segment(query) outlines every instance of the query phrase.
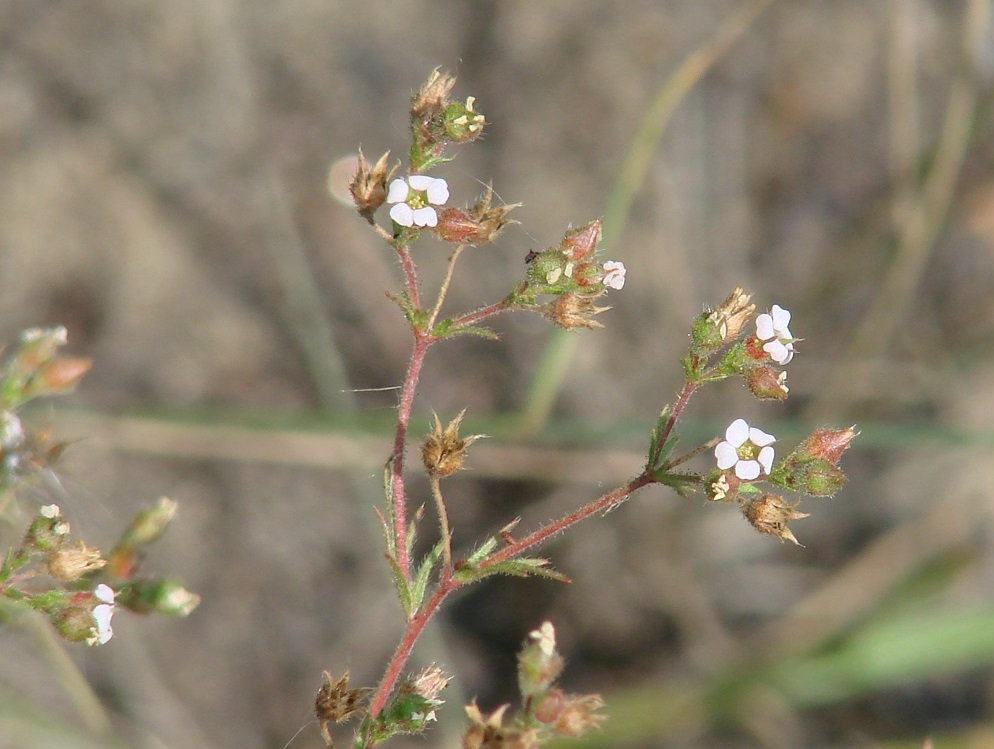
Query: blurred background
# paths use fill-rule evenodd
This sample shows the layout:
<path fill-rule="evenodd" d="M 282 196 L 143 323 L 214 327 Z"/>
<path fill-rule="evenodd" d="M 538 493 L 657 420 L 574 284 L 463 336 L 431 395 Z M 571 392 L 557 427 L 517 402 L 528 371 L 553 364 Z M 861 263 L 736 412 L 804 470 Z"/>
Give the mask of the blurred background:
<path fill-rule="evenodd" d="M 466 408 L 465 433 L 490 433 L 446 490 L 457 551 L 521 514 L 524 529 L 563 513 L 638 473 L 655 415 L 678 391 L 690 319 L 743 285 L 764 310 L 776 302 L 792 311 L 797 347 L 786 405 L 760 405 L 734 380 L 701 391 L 686 415 L 684 446 L 710 439 L 739 415 L 777 436 L 783 452 L 816 427 L 857 425 L 863 432 L 844 461 L 851 482 L 833 499 L 806 500 L 794 529 L 803 549 L 755 534 L 734 508 L 652 489 L 542 550 L 574 584 L 492 579 L 454 600 L 419 647 L 413 667 L 436 659 L 457 675 L 439 728 L 412 746 L 458 746 L 463 699 L 489 710 L 515 698 L 514 653 L 530 629 L 551 618 L 567 659 L 566 688 L 604 693 L 611 719 L 587 747 L 919 747 L 930 734 L 940 747 L 994 747 L 994 129 L 994 30 L 991 0 L 675 0 L 504 2 L 171 0 L 7 0 L 0 4 L 0 342 L 31 326 L 65 324 L 72 354 L 96 361 L 75 396 L 35 415 L 75 442 L 57 468 L 66 495 L 57 497 L 78 536 L 105 549 L 137 508 L 165 494 L 179 502 L 179 517 L 147 561 L 149 571 L 179 575 L 204 601 L 185 621 L 117 614 L 107 647 L 62 647 L 38 631 L 0 630 L 0 747 L 319 748 L 310 708 L 324 669 L 373 685 L 396 643 L 403 619 L 388 580 L 372 505 L 379 501 L 396 395 L 408 358 L 411 334 L 385 293 L 400 284 L 392 253 L 353 211 L 328 197 L 328 166 L 353 152 L 406 154 L 408 97 L 437 65 L 459 75 L 455 97 L 474 95 L 489 124 L 485 137 L 435 173 L 448 179 L 454 204 L 472 203 L 489 180 L 503 201 L 524 203 L 497 244 L 465 253 L 447 303 L 453 313 L 500 299 L 521 276 L 527 251 L 556 244 L 567 227 L 605 216 L 605 255 L 629 267 L 625 290 L 612 293 L 604 330 L 562 337 L 533 315 L 498 319 L 501 342 L 460 339 L 433 349 L 414 411 L 417 432 Z M 426 238 L 414 249 L 428 290 L 440 280 L 449 251 Z M 89 683 L 113 728 L 107 734 L 78 677 Z M 25 497 L 11 530 L 50 496 Z M 411 474 L 412 494 L 428 499 L 423 479 Z"/>

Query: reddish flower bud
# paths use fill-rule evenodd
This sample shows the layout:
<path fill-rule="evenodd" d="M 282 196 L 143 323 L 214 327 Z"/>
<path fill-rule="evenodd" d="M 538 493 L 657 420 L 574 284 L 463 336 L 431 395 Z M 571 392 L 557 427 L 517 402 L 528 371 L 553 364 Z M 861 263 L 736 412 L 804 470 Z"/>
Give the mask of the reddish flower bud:
<path fill-rule="evenodd" d="M 770 366 L 761 366 L 746 369 L 742 374 L 747 386 L 754 396 L 762 400 L 786 400 L 789 390 L 786 384 L 787 371 L 778 370 Z"/>
<path fill-rule="evenodd" d="M 602 220 L 594 220 L 579 228 L 567 231 L 560 244 L 560 250 L 571 260 L 578 262 L 592 259 L 601 237 L 602 229 Z"/>
<path fill-rule="evenodd" d="M 502 205 L 491 207 L 493 193 L 492 186 L 488 185 L 487 191 L 473 206 L 466 210 L 455 208 L 451 208 L 441 212 L 439 216 L 436 231 L 443 240 L 458 244 L 485 244 L 494 241 L 505 226 L 516 222 L 505 215 L 521 204 Z"/>
<path fill-rule="evenodd" d="M 836 466 L 842 455 L 850 445 L 852 441 L 859 433 L 854 426 L 839 430 L 829 429 L 819 429 L 814 432 L 800 444 L 795 452 L 798 456 L 820 458 Z"/>

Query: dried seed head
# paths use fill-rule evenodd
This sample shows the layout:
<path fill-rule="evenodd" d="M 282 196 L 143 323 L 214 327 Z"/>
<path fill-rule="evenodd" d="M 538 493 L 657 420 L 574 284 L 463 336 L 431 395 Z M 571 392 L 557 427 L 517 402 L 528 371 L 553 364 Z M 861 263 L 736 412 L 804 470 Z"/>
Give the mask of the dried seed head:
<path fill-rule="evenodd" d="M 742 511 L 749 523 L 760 533 L 778 536 L 781 542 L 788 540 L 796 545 L 800 545 L 788 527 L 788 523 L 793 520 L 808 517 L 809 514 L 797 511 L 794 506 L 788 503 L 780 495 L 766 494 L 757 498 L 741 501 Z"/>
<path fill-rule="evenodd" d="M 399 167 L 399 163 L 387 168 L 388 152 L 384 153 L 375 165 L 371 167 L 360 150 L 356 172 L 349 188 L 358 212 L 371 224 L 376 210 L 385 202 L 387 194 L 387 184 Z"/>
<path fill-rule="evenodd" d="M 58 580 L 68 582 L 76 580 L 88 573 L 102 568 L 108 563 L 102 558 L 99 550 L 85 545 L 81 540 L 75 545 L 59 548 L 50 553 L 46 560 L 46 572 Z"/>
<path fill-rule="evenodd" d="M 603 327 L 603 325 L 592 318 L 597 315 L 609 309 L 609 305 L 602 307 L 594 304 L 590 296 L 571 293 L 562 293 L 551 302 L 541 307 L 540 312 L 549 320 L 565 330 L 573 330 L 579 328 L 593 329 Z"/>
<path fill-rule="evenodd" d="M 459 437 L 458 428 L 465 413 L 465 409 L 443 429 L 437 414 L 433 414 L 434 424 L 432 432 L 426 436 L 422 444 L 422 458 L 425 469 L 430 476 L 442 478 L 462 469 L 467 448 L 474 442 L 485 437 L 487 435 L 474 435 L 464 438 Z"/>

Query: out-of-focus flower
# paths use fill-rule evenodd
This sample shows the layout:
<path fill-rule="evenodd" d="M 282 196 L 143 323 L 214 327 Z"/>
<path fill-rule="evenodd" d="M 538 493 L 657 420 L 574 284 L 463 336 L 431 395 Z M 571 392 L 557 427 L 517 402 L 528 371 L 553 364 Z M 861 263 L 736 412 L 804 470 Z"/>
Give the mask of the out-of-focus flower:
<path fill-rule="evenodd" d="M 114 603 L 115 595 L 113 589 L 105 584 L 99 584 L 94 591 L 94 597 L 101 602 L 92 609 L 92 616 L 94 624 L 94 631 L 86 641 L 88 645 L 106 644 L 113 637 L 113 630 L 111 626 L 111 622 L 114 611 Z"/>
<path fill-rule="evenodd" d="M 619 261 L 608 261 L 603 264 L 605 273 L 602 279 L 604 286 L 617 290 L 621 290 L 625 283 L 626 269 L 623 263 Z"/>
<path fill-rule="evenodd" d="M 775 437 L 749 425 L 742 419 L 737 419 L 730 424 L 725 433 L 725 441 L 720 442 L 715 449 L 718 468 L 722 470 L 734 469 L 735 476 L 742 480 L 752 480 L 758 478 L 761 472 L 770 473 L 774 456 L 774 449 L 770 446 L 775 441 Z"/>
<path fill-rule="evenodd" d="M 792 359 L 794 352 L 794 339 L 788 328 L 792 313 L 778 305 L 773 305 L 771 312 L 759 315 L 756 320 L 757 332 L 757 338 L 764 342 L 762 348 L 777 364 L 785 365 Z"/>
<path fill-rule="evenodd" d="M 401 226 L 435 227 L 439 221 L 436 210 L 433 206 L 442 205 L 449 199 L 448 183 L 443 179 L 430 177 L 426 175 L 412 175 L 405 179 L 396 179 L 391 182 L 387 196 L 387 202 L 393 205 L 389 213 L 394 222 Z"/>

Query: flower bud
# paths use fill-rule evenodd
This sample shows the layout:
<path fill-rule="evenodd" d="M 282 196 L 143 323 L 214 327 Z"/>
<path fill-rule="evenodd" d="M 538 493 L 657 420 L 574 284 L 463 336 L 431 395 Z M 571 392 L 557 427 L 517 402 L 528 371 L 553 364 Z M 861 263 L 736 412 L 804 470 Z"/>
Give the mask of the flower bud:
<path fill-rule="evenodd" d="M 569 259 L 575 262 L 588 261 L 592 259 L 602 234 L 602 220 L 594 220 L 579 228 L 568 230 L 564 235 L 559 248 Z"/>
<path fill-rule="evenodd" d="M 692 329 L 692 337 L 695 346 L 708 351 L 713 351 L 738 338 L 743 328 L 753 317 L 756 306 L 750 303 L 751 295 L 743 292 L 742 288 L 736 288 L 716 309 L 708 310 L 697 318 Z"/>
<path fill-rule="evenodd" d="M 506 225 L 518 222 L 505 218 L 507 213 L 521 204 L 502 205 L 491 207 L 493 193 L 492 186 L 488 185 L 487 191 L 473 206 L 466 210 L 455 208 L 446 209 L 439 214 L 436 230 L 441 239 L 452 243 L 478 245 L 493 242 Z"/>
<path fill-rule="evenodd" d="M 475 110 L 475 97 L 469 96 L 464 103 L 451 103 L 445 109 L 443 116 L 444 129 L 446 138 L 454 143 L 461 143 L 473 140 L 480 136 L 486 123 L 484 116 Z"/>
<path fill-rule="evenodd" d="M 540 722 L 550 726 L 557 735 L 567 737 L 580 737 L 603 722 L 606 716 L 596 712 L 605 706 L 602 698 L 597 694 L 583 695 L 568 695 L 555 688 L 544 695 L 535 710 L 535 718 Z"/>
<path fill-rule="evenodd" d="M 786 525 L 792 520 L 808 517 L 808 513 L 801 513 L 779 496 L 771 494 L 765 494 L 757 498 L 741 501 L 741 509 L 748 522 L 760 533 L 778 536 L 781 542 L 788 540 L 796 545 L 800 544 Z"/>
<path fill-rule="evenodd" d="M 371 167 L 360 150 L 358 156 L 358 162 L 354 178 L 348 187 L 359 214 L 372 224 L 375 211 L 386 201 L 387 193 L 387 183 L 398 169 L 399 163 L 387 168 L 388 152 L 384 153 L 375 165 Z"/>
<path fill-rule="evenodd" d="M 165 531 L 175 516 L 178 508 L 178 503 L 166 497 L 161 497 L 156 503 L 139 511 L 134 518 L 123 536 L 129 543 L 140 546 L 148 545 L 158 540 Z"/>
<path fill-rule="evenodd" d="M 78 383 L 92 367 L 92 360 L 85 358 L 56 358 L 40 367 L 27 392 L 33 397 L 44 395 L 56 395 L 69 393 L 73 391 Z"/>
<path fill-rule="evenodd" d="M 48 552 L 56 550 L 62 546 L 69 534 L 69 524 L 62 517 L 60 508 L 56 505 L 52 504 L 41 507 L 38 514 L 33 520 L 22 543 L 22 548 L 26 549 Z"/>
<path fill-rule="evenodd" d="M 846 483 L 846 477 L 842 470 L 826 460 L 818 458 L 808 458 L 792 455 L 780 462 L 769 478 L 774 484 L 813 496 L 832 496 Z"/>
<path fill-rule="evenodd" d="M 521 694 L 526 699 L 546 692 L 558 677 L 564 665 L 564 661 L 556 650 L 555 629 L 549 621 L 542 623 L 540 628 L 529 633 L 529 639 L 524 646 L 518 656 L 518 681 Z"/>
<path fill-rule="evenodd" d="M 834 465 L 838 464 L 842 455 L 848 448 L 853 440 L 859 434 L 854 425 L 845 429 L 838 430 L 828 429 L 819 429 L 814 432 L 799 445 L 795 453 L 801 456 L 808 456 L 822 459 Z"/>
<path fill-rule="evenodd" d="M 171 616 L 187 617 L 200 603 L 200 597 L 184 588 L 178 581 L 171 579 L 150 579 L 148 580 L 135 580 L 122 587 L 117 596 L 117 603 L 135 613 L 144 614 L 155 612 Z"/>
<path fill-rule="evenodd" d="M 62 637 L 71 642 L 85 642 L 89 645 L 104 644 L 110 640 L 113 634 L 111 624 L 114 608 L 115 595 L 113 589 L 104 584 L 99 584 L 93 592 L 85 591 L 65 594 L 59 601 L 46 601 L 43 606 L 37 605 L 37 600 L 32 602 L 33 606 L 45 610 L 56 629 Z"/>
<path fill-rule="evenodd" d="M 787 376 L 786 371 L 776 369 L 770 366 L 761 366 L 745 369 L 742 374 L 747 386 L 754 396 L 761 400 L 776 400 L 781 401 L 786 399 L 789 392 L 786 382 Z"/>

